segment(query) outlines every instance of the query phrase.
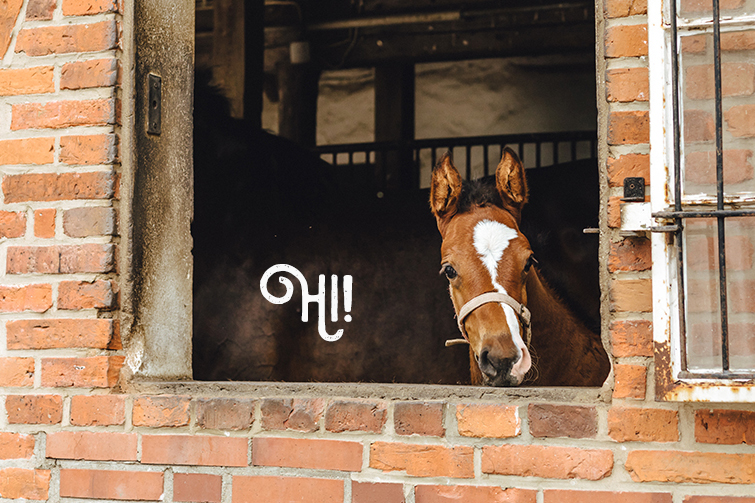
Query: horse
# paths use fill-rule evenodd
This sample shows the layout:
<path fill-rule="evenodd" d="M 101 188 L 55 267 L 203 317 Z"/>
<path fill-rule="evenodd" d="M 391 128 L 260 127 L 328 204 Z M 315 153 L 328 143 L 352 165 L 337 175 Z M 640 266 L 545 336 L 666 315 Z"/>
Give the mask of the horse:
<path fill-rule="evenodd" d="M 538 358 L 537 373 L 531 378 L 533 385 L 544 384 L 555 386 L 601 386 L 610 371 L 610 363 L 598 334 L 590 329 L 567 306 L 541 276 L 532 246 L 521 230 L 523 210 L 528 200 L 528 184 L 523 165 L 513 150 L 505 147 L 493 180 L 469 183 L 463 181 L 449 154 L 442 155 L 432 173 L 430 205 L 442 238 L 441 253 L 441 274 L 448 280 L 448 288 L 463 339 L 451 340 L 451 344 L 462 342 L 469 344 L 469 363 L 472 385 L 518 386 L 533 368 L 533 358 Z"/>

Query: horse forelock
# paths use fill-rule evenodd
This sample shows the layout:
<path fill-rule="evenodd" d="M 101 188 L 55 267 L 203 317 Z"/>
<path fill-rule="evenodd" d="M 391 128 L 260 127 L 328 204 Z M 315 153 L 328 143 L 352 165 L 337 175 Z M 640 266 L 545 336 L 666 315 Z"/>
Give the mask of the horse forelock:
<path fill-rule="evenodd" d="M 503 207 L 503 201 L 496 187 L 494 177 L 491 176 L 471 181 L 464 181 L 459 199 L 457 213 L 461 214 L 470 211 L 475 207 L 490 206 L 494 206 Z"/>

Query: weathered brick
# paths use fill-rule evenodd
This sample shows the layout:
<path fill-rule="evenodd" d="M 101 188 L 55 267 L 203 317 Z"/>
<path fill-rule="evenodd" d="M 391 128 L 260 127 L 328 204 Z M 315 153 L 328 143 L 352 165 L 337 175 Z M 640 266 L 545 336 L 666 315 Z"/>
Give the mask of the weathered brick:
<path fill-rule="evenodd" d="M 89 387 L 98 388 L 113 387 L 118 381 L 120 370 L 123 365 L 125 357 L 121 356 L 95 356 L 93 357 L 71 358 L 43 358 L 41 362 L 41 376 L 42 386 L 49 387 Z"/>
<path fill-rule="evenodd" d="M 72 173 L 39 173 L 12 175 L 8 175 L 3 178 L 2 187 L 6 203 L 33 201 L 47 201 L 93 199 L 110 199 L 114 195 L 115 180 L 114 173 L 106 171 L 98 172 Z"/>
<path fill-rule="evenodd" d="M 185 426 L 189 424 L 189 410 L 190 398 L 186 396 L 182 396 L 164 395 L 165 396 L 146 396 L 138 397 L 134 400 L 132 418 L 134 426 L 169 427 Z"/>
<path fill-rule="evenodd" d="M 293 501 L 305 503 L 342 503 L 344 498 L 344 482 L 340 479 L 328 479 L 297 477 L 260 476 L 244 476 L 234 475 L 232 481 L 232 503 L 256 503 L 262 501 Z"/>
<path fill-rule="evenodd" d="M 604 7 L 604 12 L 607 18 L 614 18 L 638 15 L 642 15 L 647 13 L 647 0 L 605 0 Z"/>
<path fill-rule="evenodd" d="M 610 102 L 622 102 L 645 101 L 649 101 L 649 89 L 648 72 L 647 68 L 626 68 L 624 69 L 611 69 L 606 72 L 606 99 Z"/>
<path fill-rule="evenodd" d="M 716 155 L 714 151 L 689 152 L 685 157 L 685 179 L 691 183 L 712 185 L 716 183 Z M 753 167 L 750 161 L 752 157 L 753 151 L 746 149 L 725 150 L 723 154 L 724 172 L 724 183 L 727 185 L 740 183 L 753 178 Z"/>
<path fill-rule="evenodd" d="M 609 436 L 614 440 L 621 442 L 635 441 L 642 442 L 675 442 L 679 440 L 678 413 L 674 410 L 651 408 L 636 408 L 614 407 L 608 411 L 608 420 Z"/>
<path fill-rule="evenodd" d="M 71 398 L 71 410 L 70 415 L 71 424 L 75 426 L 99 426 L 122 425 L 125 421 L 125 397 L 116 395 L 76 395 Z"/>
<path fill-rule="evenodd" d="M 611 474 L 613 466 L 613 453 L 609 450 L 583 449 L 569 447 L 530 445 L 503 445 L 501 446 L 483 446 L 482 451 L 482 473 L 492 474 L 526 476 L 565 479 L 578 478 L 592 480 L 599 480 Z"/>
<path fill-rule="evenodd" d="M 353 481 L 351 485 L 352 491 L 352 503 L 405 503 L 403 488 L 403 484 L 399 483 L 381 483 L 361 482 Z"/>
<path fill-rule="evenodd" d="M 707 44 L 706 35 L 698 35 L 688 36 L 690 35 L 681 37 L 681 51 L 685 54 L 700 54 L 706 52 Z M 722 41 L 725 36 L 725 34 L 722 34 Z"/>
<path fill-rule="evenodd" d="M 429 477 L 441 477 L 474 478 L 473 455 L 473 448 L 468 446 L 447 447 L 438 445 L 411 444 L 384 442 L 373 442 L 370 449 L 370 467 L 384 471 L 405 471 L 408 476 Z"/>
<path fill-rule="evenodd" d="M 129 500 L 161 500 L 163 492 L 163 472 L 99 470 L 69 469 L 60 469 L 60 497 L 77 498 Z"/>
<path fill-rule="evenodd" d="M 721 63 L 721 89 L 723 97 L 742 96 L 748 96 L 755 92 L 755 65 L 738 62 L 734 63 Z M 685 85 L 686 98 L 693 99 L 713 99 L 715 95 L 715 89 L 714 68 L 712 64 L 690 66 L 685 69 L 686 74 Z"/>
<path fill-rule="evenodd" d="M 695 417 L 695 438 L 697 442 L 719 444 L 727 444 L 731 445 L 740 444 L 755 445 L 755 412 L 751 411 L 718 409 L 714 410 L 708 409 L 696 410 Z"/>
<path fill-rule="evenodd" d="M 8 248 L 6 271 L 11 274 L 45 273 L 49 274 L 62 273 L 66 274 L 75 273 L 101 273 L 114 272 L 115 266 L 114 244 L 83 244 L 81 245 L 74 245 L 39 247 L 14 246 Z"/>
<path fill-rule="evenodd" d="M 264 399 L 261 404 L 261 425 L 264 430 L 293 430 L 307 432 L 317 431 L 324 409 L 325 400 L 321 399 Z"/>
<path fill-rule="evenodd" d="M 0 386 L 5 387 L 28 387 L 33 385 L 34 367 L 34 359 L 22 357 L 2 357 L 0 360 Z"/>
<path fill-rule="evenodd" d="M 456 410 L 456 415 L 459 434 L 463 436 L 474 437 L 481 437 L 504 438 L 519 436 L 521 425 L 517 406 L 477 404 L 458 404 Z"/>
<path fill-rule="evenodd" d="M 751 484 L 755 483 L 755 454 L 730 454 L 706 452 L 662 451 L 634 450 L 628 453 L 625 467 L 634 481 L 639 482 L 708 483 Z"/>
<path fill-rule="evenodd" d="M 117 161 L 118 157 L 118 136 L 113 134 L 103 134 L 99 135 L 74 135 L 61 137 L 60 144 L 61 147 L 60 156 L 60 162 L 70 165 L 84 165 L 111 164 Z"/>
<path fill-rule="evenodd" d="M 0 311 L 5 313 L 29 311 L 38 312 L 44 312 L 52 307 L 52 287 L 48 284 L 32 284 L 34 285 L 10 286 L 0 286 Z M 14 349 L 9 346 L 9 349 Z"/>
<path fill-rule="evenodd" d="M 57 0 L 29 0 L 26 11 L 26 20 L 50 20 L 53 18 L 53 14 L 56 7 Z"/>
<path fill-rule="evenodd" d="M 645 154 L 626 154 L 616 158 L 608 157 L 607 166 L 609 185 L 613 187 L 623 187 L 624 178 L 629 177 L 641 177 L 645 178 L 646 182 L 650 180 L 650 170 L 649 155 Z"/>
<path fill-rule="evenodd" d="M 24 236 L 26 231 L 26 216 L 25 212 L 18 212 L 0 211 L 0 238 L 16 238 Z"/>
<path fill-rule="evenodd" d="M 213 466 L 247 466 L 248 439 L 244 437 L 235 437 L 188 435 L 142 435 L 142 450 L 141 463 L 146 464 L 167 464 Z"/>
<path fill-rule="evenodd" d="M 528 417 L 530 433 L 536 437 L 560 437 L 583 438 L 594 438 L 597 433 L 597 412 L 594 406 L 580 406 L 545 404 L 529 404 L 528 409 Z"/>
<path fill-rule="evenodd" d="M 28 459 L 32 457 L 34 449 L 35 441 L 34 436 L 20 433 L 0 432 L 0 459 Z"/>
<path fill-rule="evenodd" d="M 94 99 L 93 100 L 71 101 L 61 101 L 37 103 L 23 103 L 12 106 L 11 130 L 17 130 L 51 128 L 55 129 L 82 126 L 113 125 L 117 120 L 115 99 Z"/>
<path fill-rule="evenodd" d="M 95 280 L 91 282 L 83 281 L 67 281 L 61 282 L 58 286 L 58 298 L 57 305 L 58 309 L 63 310 L 102 309 L 111 309 L 117 307 L 117 296 L 113 288 L 114 282 L 107 280 Z"/>
<path fill-rule="evenodd" d="M 622 271 L 640 271 L 651 270 L 652 264 L 650 240 L 646 238 L 634 237 L 628 237 L 616 242 L 611 242 L 610 245 L 608 265 L 609 271 L 613 272 Z"/>
<path fill-rule="evenodd" d="M 15 49 L 17 53 L 24 52 L 29 56 L 42 56 L 50 54 L 77 53 L 102 51 L 117 48 L 117 29 L 115 20 L 109 20 L 96 23 L 62 25 L 64 26 L 50 26 L 21 29 L 18 34 Z"/>
<path fill-rule="evenodd" d="M 23 164 L 48 164 L 54 162 L 54 138 L 39 137 L 41 138 L 16 139 L 0 140 L 0 165 Z"/>
<path fill-rule="evenodd" d="M 338 400 L 330 403 L 327 408 L 325 415 L 325 429 L 332 432 L 357 431 L 364 431 L 377 433 L 381 432 L 386 420 L 386 406 L 385 402 L 363 401 L 354 400 L 346 401 Z"/>
<path fill-rule="evenodd" d="M 4 57 L 8 48 L 16 21 L 18 17 L 23 4 L 23 0 L 8 0 L 0 4 L 0 60 Z"/>
<path fill-rule="evenodd" d="M 194 473 L 175 473 L 173 476 L 173 501 L 180 502 L 201 502 L 220 503 L 222 490 L 222 476 L 218 475 Z"/>
<path fill-rule="evenodd" d="M 712 8 L 712 2 L 708 0 L 682 0 L 680 3 L 680 11 L 685 14 L 694 13 L 704 13 L 711 12 Z M 740 8 L 743 4 L 745 0 L 720 0 L 719 4 L 720 10 L 728 10 Z"/>
<path fill-rule="evenodd" d="M 46 208 L 48 209 L 39 209 L 34 211 L 34 233 L 35 237 L 43 238 L 47 238 L 47 239 L 55 237 L 56 221 L 55 223 L 56 215 L 56 209 Z"/>
<path fill-rule="evenodd" d="M 620 197 L 617 196 L 613 197 L 609 197 L 608 205 L 607 209 L 608 217 L 608 223 L 609 227 L 614 228 L 619 228 L 621 225 L 621 204 Z"/>
<path fill-rule="evenodd" d="M 90 15 L 113 12 L 118 12 L 118 7 L 117 0 L 62 0 L 62 11 L 65 16 L 79 16 Z"/>
<path fill-rule="evenodd" d="M 691 142 L 712 141 L 715 137 L 715 129 L 713 116 L 708 112 L 701 110 L 685 110 L 683 115 L 684 129 L 684 142 Z"/>
<path fill-rule="evenodd" d="M 41 349 L 64 348 L 86 348 L 107 349 L 113 341 L 115 320 L 109 319 L 32 319 L 30 320 L 13 320 L 6 323 L 8 349 Z"/>
<path fill-rule="evenodd" d="M 62 89 L 70 89 L 74 90 L 78 89 L 102 87 L 111 87 L 116 85 L 118 78 L 118 63 L 116 59 L 98 59 L 94 60 L 77 61 L 65 64 L 62 69 L 60 87 Z"/>
<path fill-rule="evenodd" d="M 6 398 L 6 408 L 9 424 L 57 424 L 61 422 L 63 402 L 62 397 L 58 395 L 8 395 Z"/>
<path fill-rule="evenodd" d="M 115 209 L 108 207 L 82 207 L 65 210 L 63 214 L 63 228 L 66 235 L 72 237 L 84 237 L 110 235 L 115 234 Z"/>
<path fill-rule="evenodd" d="M 249 399 L 221 398 L 216 398 L 204 399 L 195 400 L 196 408 L 197 425 L 201 428 L 207 429 L 228 430 L 242 430 L 250 428 L 254 418 L 254 412 L 255 400 Z"/>
<path fill-rule="evenodd" d="M 138 435 L 133 433 L 98 432 L 80 431 L 58 431 L 48 433 L 46 443 L 46 457 L 58 459 L 90 460 L 97 461 L 137 461 L 137 445 Z"/>
<path fill-rule="evenodd" d="M 652 322 L 645 320 L 616 320 L 611 322 L 609 329 L 611 340 L 612 352 L 614 357 L 648 356 L 653 356 L 652 335 Z"/>
<path fill-rule="evenodd" d="M 637 365 L 619 364 L 614 366 L 614 371 L 615 381 L 613 393 L 613 398 L 625 398 L 644 399 L 646 391 L 646 367 L 642 365 Z"/>
<path fill-rule="evenodd" d="M 718 269 L 718 255 L 716 239 L 712 236 L 691 236 L 687 241 L 687 264 L 690 269 L 698 271 L 713 271 Z M 727 270 L 738 271 L 749 271 L 753 265 L 753 256 L 755 249 L 749 236 L 727 233 L 726 239 L 727 249 L 726 263 Z"/>
<path fill-rule="evenodd" d="M 686 496 L 683 501 L 683 503 L 755 503 L 755 498 L 745 497 L 723 496 Z"/>
<path fill-rule="evenodd" d="M 504 489 L 500 487 L 488 486 L 455 485 L 451 486 L 431 485 L 417 485 L 415 489 L 415 503 L 443 503 L 447 502 L 482 503 L 536 503 L 537 490 L 513 488 Z"/>
<path fill-rule="evenodd" d="M 610 58 L 646 56 L 648 54 L 647 25 L 643 24 L 635 25 L 622 25 L 612 26 L 606 29 L 605 40 L 605 57 Z"/>
<path fill-rule="evenodd" d="M 732 136 L 739 137 L 750 138 L 755 136 L 755 105 L 739 105 L 731 108 L 724 112 L 724 119 L 726 122 L 726 129 Z"/>
<path fill-rule="evenodd" d="M 51 475 L 50 470 L 45 470 L 14 468 L 5 468 L 0 470 L 0 497 L 10 499 L 19 499 L 23 498 L 33 500 L 47 500 L 48 496 Z"/>
<path fill-rule="evenodd" d="M 610 289 L 610 301 L 611 310 L 617 312 L 652 312 L 652 284 L 651 279 L 647 279 L 618 279 L 611 282 Z"/>
<path fill-rule="evenodd" d="M 608 136 L 607 140 L 610 145 L 645 144 L 649 143 L 649 116 L 647 111 L 615 111 L 608 114 Z"/>
<path fill-rule="evenodd" d="M 546 489 L 544 492 L 544 498 L 543 503 L 672 503 L 672 495 L 668 493 L 619 492 L 599 491 L 569 490 L 555 489 Z"/>
<path fill-rule="evenodd" d="M 755 32 L 748 30 L 736 31 L 721 33 L 721 49 L 724 51 L 742 51 L 755 49 Z"/>
<path fill-rule="evenodd" d="M 445 430 L 443 426 L 443 418 L 444 404 L 440 402 L 399 402 L 394 405 L 394 431 L 399 435 L 410 435 L 445 436 Z"/>
<path fill-rule="evenodd" d="M 6 69 L 0 70 L 0 96 L 26 95 L 51 93 L 55 92 L 53 66 L 43 66 L 20 69 Z"/>
<path fill-rule="evenodd" d="M 360 442 L 324 439 L 305 439 L 289 438 L 260 437 L 252 439 L 252 464 L 258 466 L 269 466 L 346 471 L 361 471 L 363 446 Z"/>

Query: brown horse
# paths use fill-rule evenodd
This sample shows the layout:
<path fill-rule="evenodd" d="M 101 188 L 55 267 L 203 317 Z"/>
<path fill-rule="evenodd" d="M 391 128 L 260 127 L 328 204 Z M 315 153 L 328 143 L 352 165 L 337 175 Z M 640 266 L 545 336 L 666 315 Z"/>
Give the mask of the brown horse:
<path fill-rule="evenodd" d="M 520 231 L 522 210 L 529 199 L 524 167 L 514 152 L 506 147 L 495 173 L 495 186 L 481 182 L 463 182 L 449 155 L 444 155 L 433 170 L 430 204 L 443 240 L 441 250 L 441 273 L 448 279 L 451 298 L 457 314 L 458 326 L 465 339 L 448 342 L 469 342 L 472 383 L 496 386 L 515 386 L 521 384 L 529 372 L 535 385 L 600 386 L 608 374 L 610 365 L 598 334 L 592 332 L 573 314 L 540 277 L 529 241 Z"/>

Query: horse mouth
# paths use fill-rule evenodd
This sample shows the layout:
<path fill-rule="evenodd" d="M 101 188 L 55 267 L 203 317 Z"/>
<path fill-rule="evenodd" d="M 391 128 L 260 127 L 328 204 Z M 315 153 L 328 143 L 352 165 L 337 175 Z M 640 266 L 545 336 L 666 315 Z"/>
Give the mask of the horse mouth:
<path fill-rule="evenodd" d="M 483 385 L 493 387 L 515 387 L 520 385 L 523 379 L 517 377 L 511 374 L 505 375 L 498 375 L 493 378 L 489 378 L 483 375 Z"/>

